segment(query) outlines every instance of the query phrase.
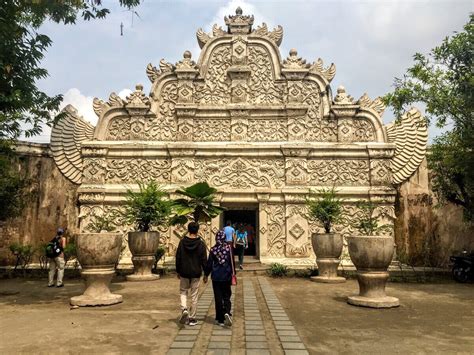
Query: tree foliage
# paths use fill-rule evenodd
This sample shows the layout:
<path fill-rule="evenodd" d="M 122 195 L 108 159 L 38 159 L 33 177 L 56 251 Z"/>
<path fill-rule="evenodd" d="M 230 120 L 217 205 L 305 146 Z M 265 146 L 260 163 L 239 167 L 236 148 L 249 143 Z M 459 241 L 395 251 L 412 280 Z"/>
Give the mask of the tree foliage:
<path fill-rule="evenodd" d="M 3 0 L 0 9 L 0 69 L 1 73 L 0 86 L 0 139 L 18 138 L 23 132 L 27 137 L 41 133 L 41 123 L 51 124 L 62 100 L 62 95 L 49 96 L 37 87 L 37 81 L 48 76 L 47 70 L 39 66 L 47 49 L 52 44 L 52 40 L 47 35 L 37 32 L 45 21 L 67 24 L 74 24 L 79 19 L 88 20 L 105 18 L 110 11 L 103 7 L 101 0 L 65 0 L 61 1 L 45 0 Z M 141 0 L 119 0 L 120 5 L 127 8 L 131 8 L 139 4 Z"/>
<path fill-rule="evenodd" d="M 0 221 L 4 221 L 9 218 L 13 218 L 20 215 L 27 201 L 28 193 L 28 187 L 29 181 L 17 170 L 18 163 L 18 159 L 8 143 L 8 142 L 0 140 Z"/>
<path fill-rule="evenodd" d="M 415 53 L 413 66 L 409 68 L 403 78 L 395 78 L 395 90 L 385 96 L 384 101 L 393 108 L 398 118 L 414 103 L 422 103 L 426 105 L 426 116 L 429 122 L 434 123 L 440 127 L 450 126 L 450 130 L 434 140 L 428 160 L 432 175 L 433 188 L 441 202 L 447 201 L 463 207 L 467 219 L 471 221 L 474 217 L 474 119 L 473 115 L 474 87 L 474 15 L 470 14 L 469 22 L 464 26 L 464 30 L 444 39 L 440 46 L 436 47 L 427 55 Z"/>

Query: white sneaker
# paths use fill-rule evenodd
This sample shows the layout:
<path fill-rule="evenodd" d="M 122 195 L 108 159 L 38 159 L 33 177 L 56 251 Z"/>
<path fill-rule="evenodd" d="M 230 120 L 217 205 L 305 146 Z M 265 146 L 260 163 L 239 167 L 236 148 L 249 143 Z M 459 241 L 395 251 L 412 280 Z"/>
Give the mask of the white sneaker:
<path fill-rule="evenodd" d="M 232 316 L 229 314 L 227 313 L 224 315 L 225 319 L 225 325 L 228 326 L 232 326 L 233 321 L 232 320 Z"/>
<path fill-rule="evenodd" d="M 184 309 L 182 312 L 181 317 L 180 315 L 179 323 L 182 324 L 186 324 L 188 321 L 188 316 L 189 314 L 187 309 Z"/>

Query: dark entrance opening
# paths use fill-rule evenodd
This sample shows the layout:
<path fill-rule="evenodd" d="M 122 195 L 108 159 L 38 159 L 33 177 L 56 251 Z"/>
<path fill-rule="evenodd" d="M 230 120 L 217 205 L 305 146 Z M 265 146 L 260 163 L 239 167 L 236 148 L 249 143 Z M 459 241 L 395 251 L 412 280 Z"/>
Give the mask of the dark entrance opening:
<path fill-rule="evenodd" d="M 229 220 L 234 228 L 234 229 L 238 229 L 239 225 L 243 225 L 247 233 L 248 240 L 249 246 L 245 251 L 244 255 L 251 256 L 258 256 L 258 251 L 257 224 L 257 210 L 253 209 L 232 209 L 230 208 L 223 213 L 223 226 L 225 226 Z"/>

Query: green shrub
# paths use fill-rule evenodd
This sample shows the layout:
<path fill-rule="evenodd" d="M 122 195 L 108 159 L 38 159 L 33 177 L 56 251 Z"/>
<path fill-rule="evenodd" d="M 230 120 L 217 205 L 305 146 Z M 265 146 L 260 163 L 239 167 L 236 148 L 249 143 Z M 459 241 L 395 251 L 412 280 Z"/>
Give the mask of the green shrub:
<path fill-rule="evenodd" d="M 317 195 L 314 193 L 310 193 L 310 197 L 306 199 L 306 204 L 308 208 L 308 214 L 309 218 L 321 224 L 327 233 L 331 233 L 331 227 L 340 220 L 342 213 L 342 200 L 338 198 L 336 194 L 338 192 L 333 188 L 331 189 L 322 189 L 317 191 Z"/>
<path fill-rule="evenodd" d="M 370 201 L 359 201 L 357 204 L 358 209 L 361 211 L 361 214 L 356 216 L 353 226 L 363 235 L 368 236 L 373 236 L 379 233 L 386 231 L 390 231 L 392 227 L 389 225 L 383 225 L 379 226 L 378 216 L 375 214 L 375 210 L 377 207 L 377 205 Z"/>
<path fill-rule="evenodd" d="M 115 227 L 114 221 L 116 217 L 116 214 L 112 213 L 108 214 L 107 214 L 100 216 L 98 216 L 94 215 L 89 223 L 86 228 L 89 232 L 95 233 L 99 233 L 103 231 L 110 232 L 112 232 L 116 230 L 116 225 Z"/>
<path fill-rule="evenodd" d="M 164 248 L 160 246 L 156 251 L 154 257 L 154 263 L 153 270 L 157 270 L 157 265 L 158 263 L 165 254 L 166 252 L 165 248 Z"/>
<path fill-rule="evenodd" d="M 18 243 L 14 243 L 9 246 L 10 250 L 15 257 L 16 259 L 14 270 L 15 272 L 17 269 L 19 265 L 24 271 L 25 271 L 30 263 L 31 263 L 35 250 L 34 250 L 33 246 L 28 244 L 22 245 Z"/>
<path fill-rule="evenodd" d="M 125 215 L 127 222 L 134 224 L 138 232 L 148 232 L 152 227 L 156 227 L 167 224 L 171 211 L 171 202 L 164 199 L 167 193 L 162 190 L 154 181 L 150 181 L 148 184 L 138 183 L 139 187 L 139 192 L 134 192 L 130 190 L 127 190 L 126 210 Z"/>
<path fill-rule="evenodd" d="M 273 263 L 270 265 L 270 269 L 269 272 L 272 277 L 282 277 L 287 275 L 288 274 L 288 270 L 287 266 L 284 265 L 279 263 Z"/>

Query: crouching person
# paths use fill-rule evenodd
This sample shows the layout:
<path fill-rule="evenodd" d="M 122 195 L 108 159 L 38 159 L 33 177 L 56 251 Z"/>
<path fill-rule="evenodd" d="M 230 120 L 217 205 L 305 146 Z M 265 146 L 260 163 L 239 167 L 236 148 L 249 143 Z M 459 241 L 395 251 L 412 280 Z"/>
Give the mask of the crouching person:
<path fill-rule="evenodd" d="M 226 242 L 226 236 L 225 232 L 221 230 L 216 233 L 216 244 L 211 248 L 205 271 L 205 276 L 204 280 L 207 281 L 208 274 L 211 274 L 212 283 L 215 300 L 215 312 L 216 314 L 215 323 L 221 326 L 232 326 L 231 301 L 230 299 L 232 294 L 231 288 L 231 284 L 233 272 L 231 245 Z"/>
<path fill-rule="evenodd" d="M 191 221 L 188 225 L 188 234 L 179 243 L 176 253 L 176 269 L 180 283 L 180 294 L 181 310 L 180 323 L 193 326 L 197 325 L 196 314 L 199 288 L 201 276 L 206 265 L 207 256 L 205 242 L 198 236 L 199 224 Z M 188 295 L 191 299 L 189 310 L 187 305 Z"/>

